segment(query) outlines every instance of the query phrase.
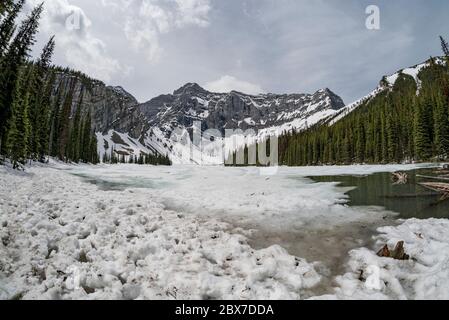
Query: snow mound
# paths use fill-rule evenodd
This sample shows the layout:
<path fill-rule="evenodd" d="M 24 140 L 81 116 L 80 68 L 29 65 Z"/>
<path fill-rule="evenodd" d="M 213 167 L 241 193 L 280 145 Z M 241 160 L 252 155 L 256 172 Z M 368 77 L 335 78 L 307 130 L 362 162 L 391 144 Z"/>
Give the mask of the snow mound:
<path fill-rule="evenodd" d="M 396 227 L 384 227 L 377 230 L 381 233 L 376 239 L 376 245 L 379 249 L 386 244 L 392 249 L 400 241 L 404 241 L 406 254 L 410 255 L 411 260 L 403 261 L 378 257 L 376 253 L 365 248 L 355 250 L 350 253 L 350 260 L 348 264 L 350 271 L 337 279 L 339 286 L 335 291 L 334 295 L 319 297 L 323 299 L 380 299 L 445 300 L 449 299 L 449 220 L 441 220 L 435 219 L 423 220 L 411 219 Z"/>
<path fill-rule="evenodd" d="M 161 205 L 152 201 L 144 189 L 134 189 L 123 192 L 99 190 L 96 186 L 85 183 L 61 170 L 46 168 L 34 168 L 19 174 L 5 168 L 0 168 L 0 293 L 0 299 L 241 299 L 300 299 L 303 291 L 316 285 L 321 280 L 312 264 L 290 255 L 278 245 L 261 250 L 253 250 L 243 235 L 227 232 L 231 226 L 219 221 L 167 210 Z"/>

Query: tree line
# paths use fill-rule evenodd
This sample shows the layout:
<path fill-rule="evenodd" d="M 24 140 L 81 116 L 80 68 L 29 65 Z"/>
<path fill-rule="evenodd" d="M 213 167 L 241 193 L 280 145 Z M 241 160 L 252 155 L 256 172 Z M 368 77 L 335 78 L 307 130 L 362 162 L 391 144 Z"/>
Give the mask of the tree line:
<path fill-rule="evenodd" d="M 342 119 L 332 125 L 320 123 L 304 131 L 284 133 L 279 137 L 279 164 L 290 166 L 333 165 L 373 163 L 379 164 L 408 162 L 415 161 L 443 161 L 448 159 L 449 155 L 449 44 L 440 36 L 442 48 L 444 53 L 443 58 L 432 58 L 428 61 L 428 65 L 419 72 L 417 81 L 411 76 L 400 72 L 392 88 L 385 77 L 380 84 L 386 89 L 373 98 L 363 102 L 358 108 Z"/>
<path fill-rule="evenodd" d="M 134 155 L 128 155 L 123 153 L 117 152 L 112 147 L 112 151 L 110 155 L 108 153 L 104 153 L 102 160 L 103 163 L 118 164 L 123 164 L 130 163 L 128 164 L 149 165 L 162 165 L 171 166 L 172 163 L 168 155 L 152 154 L 148 154 L 140 153 L 140 156 Z"/>

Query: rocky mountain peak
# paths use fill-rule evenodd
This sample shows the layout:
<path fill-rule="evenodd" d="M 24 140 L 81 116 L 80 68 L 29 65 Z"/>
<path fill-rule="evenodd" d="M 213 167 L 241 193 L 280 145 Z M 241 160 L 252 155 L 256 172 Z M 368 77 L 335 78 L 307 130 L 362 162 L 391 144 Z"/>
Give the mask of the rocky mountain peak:
<path fill-rule="evenodd" d="M 324 88 L 324 89 L 319 90 L 313 95 L 315 99 L 324 100 L 329 100 L 329 106 L 330 104 L 332 110 L 339 110 L 345 106 L 343 99 L 328 88 Z"/>
<path fill-rule="evenodd" d="M 206 91 L 206 90 L 196 83 L 188 83 L 186 84 L 180 88 L 174 91 L 173 95 L 177 96 L 180 95 L 193 95 L 197 93 L 210 93 Z"/>

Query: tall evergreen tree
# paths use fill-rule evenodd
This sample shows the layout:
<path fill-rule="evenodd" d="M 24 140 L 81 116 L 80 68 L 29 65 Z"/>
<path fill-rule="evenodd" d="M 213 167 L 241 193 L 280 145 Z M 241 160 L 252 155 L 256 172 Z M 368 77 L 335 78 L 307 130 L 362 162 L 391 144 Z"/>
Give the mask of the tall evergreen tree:
<path fill-rule="evenodd" d="M 0 22 L 0 61 L 6 52 L 16 27 L 15 23 L 19 13 L 24 5 L 24 0 L 20 0 L 15 3 L 10 0 L 2 1 L 2 7 L 0 13 L 3 17 Z"/>
<path fill-rule="evenodd" d="M 443 52 L 446 57 L 449 57 L 449 45 L 447 41 L 441 36 L 440 37 L 441 44 L 442 50 Z"/>
<path fill-rule="evenodd" d="M 41 162 L 45 162 L 45 156 L 50 154 L 49 150 L 51 126 L 52 124 L 50 119 L 51 113 L 51 101 L 53 86 L 55 79 L 55 75 L 52 71 L 51 74 L 48 78 L 46 82 L 45 87 L 40 104 L 40 108 L 41 112 L 38 117 L 39 118 L 38 122 L 40 123 L 39 129 L 37 135 L 38 139 L 37 143 L 39 147 L 37 151 L 38 160 Z"/>
<path fill-rule="evenodd" d="M 448 106 L 440 95 L 436 103 L 435 120 L 435 145 L 437 150 L 437 154 L 440 158 L 445 159 L 448 157 L 449 153 L 449 110 Z"/>
<path fill-rule="evenodd" d="M 431 119 L 431 115 L 430 111 L 432 107 L 431 102 L 428 98 L 422 100 L 416 104 L 415 119 L 415 146 L 416 154 L 419 160 L 429 160 L 432 155 L 432 138 Z"/>
<path fill-rule="evenodd" d="M 45 153 L 47 148 L 47 143 L 42 141 L 42 136 L 47 136 L 46 131 L 48 131 L 48 121 L 50 110 L 50 102 L 48 94 L 51 94 L 51 88 L 46 88 L 46 80 L 48 76 L 55 45 L 54 38 L 53 36 L 45 46 L 39 59 L 35 65 L 35 76 L 32 83 L 30 101 L 30 119 L 33 130 L 30 140 L 30 151 L 32 159 L 43 161 L 43 153 Z"/>
<path fill-rule="evenodd" d="M 59 142 L 60 124 L 61 108 L 62 102 L 64 98 L 63 93 L 65 89 L 65 85 L 61 82 L 56 93 L 56 97 L 52 105 L 50 115 L 50 133 L 48 153 L 52 156 L 57 158 L 59 150 Z"/>
<path fill-rule="evenodd" d="M 78 163 L 81 157 L 80 156 L 80 147 L 81 139 L 80 135 L 81 119 L 81 109 L 82 99 L 81 97 L 81 102 L 77 107 L 75 114 L 74 121 L 73 119 L 73 124 L 70 135 L 70 159 L 75 162 Z"/>
<path fill-rule="evenodd" d="M 6 16 L 8 12 L 9 12 L 14 8 L 15 2 L 14 0 L 2 0 L 2 1 L 0 4 L 0 21 L 2 20 L 4 16 Z"/>
<path fill-rule="evenodd" d="M 26 163 L 28 152 L 28 140 L 30 132 L 30 126 L 28 117 L 29 97 L 29 92 L 25 76 L 22 71 L 19 76 L 15 87 L 14 100 L 12 108 L 12 116 L 9 121 L 10 128 L 8 132 L 7 143 L 8 154 L 15 170 Z"/>
<path fill-rule="evenodd" d="M 74 87 L 73 83 L 69 86 L 69 90 L 66 96 L 63 104 L 60 110 L 59 120 L 59 124 L 58 133 L 59 131 L 58 140 L 58 156 L 60 160 L 65 161 L 69 161 L 68 149 L 70 130 L 70 121 L 73 99 Z"/>
<path fill-rule="evenodd" d="M 2 142 L 5 139 L 7 126 L 11 113 L 11 107 L 13 103 L 14 92 L 16 92 L 15 88 L 20 67 L 24 64 L 28 56 L 32 46 L 35 42 L 35 37 L 39 23 L 39 19 L 43 9 L 43 3 L 34 9 L 31 13 L 22 23 L 12 43 L 10 44 L 6 53 L 1 60 L 0 87 L 0 149 L 2 147 Z"/>

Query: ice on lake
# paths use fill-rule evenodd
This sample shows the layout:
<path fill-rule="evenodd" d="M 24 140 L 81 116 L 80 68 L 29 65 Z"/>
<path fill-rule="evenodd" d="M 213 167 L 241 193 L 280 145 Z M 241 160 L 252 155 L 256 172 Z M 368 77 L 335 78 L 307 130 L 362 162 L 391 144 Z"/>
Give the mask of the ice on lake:
<path fill-rule="evenodd" d="M 266 175 L 257 168 L 235 168 L 188 166 L 155 167 L 124 165 L 90 167 L 86 166 L 70 167 L 69 172 L 97 185 L 104 189 L 120 189 L 145 188 L 149 198 L 161 203 L 168 209 L 184 213 L 216 218 L 229 223 L 236 228 L 249 230 L 248 237 L 252 246 L 257 249 L 265 248 L 276 243 L 287 249 L 290 254 L 305 258 L 310 261 L 321 261 L 331 274 L 341 272 L 348 252 L 352 249 L 371 245 L 372 237 L 378 227 L 394 224 L 397 214 L 375 206 L 351 207 L 347 205 L 348 199 L 347 193 L 352 187 L 340 187 L 336 182 L 316 183 L 308 177 L 315 176 L 367 175 L 377 172 L 392 172 L 400 170 L 410 170 L 427 165 L 353 166 L 290 168 L 281 167 L 272 175 Z"/>

